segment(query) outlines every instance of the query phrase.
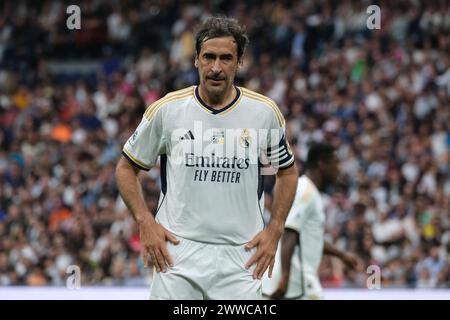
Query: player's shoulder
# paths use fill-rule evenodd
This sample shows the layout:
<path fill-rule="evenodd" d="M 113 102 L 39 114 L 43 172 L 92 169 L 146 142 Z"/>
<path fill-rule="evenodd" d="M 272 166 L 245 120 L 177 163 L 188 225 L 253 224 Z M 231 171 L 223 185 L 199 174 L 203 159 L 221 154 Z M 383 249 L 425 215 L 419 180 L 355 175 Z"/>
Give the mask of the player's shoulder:
<path fill-rule="evenodd" d="M 320 194 L 317 188 L 313 182 L 305 175 L 302 175 L 298 180 L 298 187 L 297 185 L 298 195 L 299 195 L 301 199 L 300 201 L 306 203 L 310 203 L 314 201 Z"/>
<path fill-rule="evenodd" d="M 149 106 L 147 108 L 144 115 L 147 119 L 150 119 L 161 110 L 165 109 L 168 106 L 179 106 L 187 99 L 191 99 L 194 94 L 195 86 L 191 86 L 186 88 L 174 91 L 168 93 L 163 97 L 154 102 Z"/>
<path fill-rule="evenodd" d="M 284 124 L 284 118 L 276 102 L 270 98 L 264 95 L 250 89 L 242 87 L 238 87 L 241 91 L 244 103 L 254 107 L 257 109 L 253 111 L 265 113 L 268 117 L 275 116 L 280 123 L 280 124 Z"/>

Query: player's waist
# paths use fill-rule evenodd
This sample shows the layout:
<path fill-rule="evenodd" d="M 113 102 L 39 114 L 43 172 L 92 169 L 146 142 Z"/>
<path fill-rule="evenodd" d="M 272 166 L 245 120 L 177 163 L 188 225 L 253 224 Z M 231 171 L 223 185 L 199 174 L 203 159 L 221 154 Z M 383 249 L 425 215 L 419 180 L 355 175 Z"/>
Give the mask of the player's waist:
<path fill-rule="evenodd" d="M 216 228 L 210 229 L 200 227 L 202 226 L 186 225 L 182 227 L 173 227 L 163 221 L 157 219 L 165 228 L 176 236 L 189 242 L 193 242 L 198 244 L 218 246 L 240 247 L 245 245 L 250 241 L 251 241 L 256 234 L 263 229 L 263 224 L 259 229 L 258 227 L 254 228 L 249 227 L 247 231 L 238 233 L 233 228 L 231 225 L 227 226 L 223 224 L 221 229 Z"/>

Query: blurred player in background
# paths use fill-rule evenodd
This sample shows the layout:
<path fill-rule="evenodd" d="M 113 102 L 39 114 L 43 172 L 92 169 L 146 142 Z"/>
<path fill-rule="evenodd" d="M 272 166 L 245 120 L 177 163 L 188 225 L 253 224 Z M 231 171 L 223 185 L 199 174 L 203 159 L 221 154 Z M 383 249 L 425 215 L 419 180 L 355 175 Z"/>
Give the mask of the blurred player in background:
<path fill-rule="evenodd" d="M 117 181 L 121 195 L 138 223 L 145 261 L 153 263 L 158 271 L 154 277 L 151 292 L 151 299 L 261 299 L 261 279 L 267 268 L 272 272 L 277 244 L 282 234 L 285 220 L 295 195 L 297 177 L 294 157 L 287 144 L 283 117 L 274 102 L 254 92 L 234 86 L 234 77 L 242 62 L 242 56 L 248 40 L 244 29 L 233 19 L 214 17 L 208 19 L 200 26 L 196 35 L 196 52 L 195 65 L 199 70 L 200 85 L 173 92 L 151 105 L 145 113 L 141 123 L 124 146 L 123 155 L 117 167 Z M 137 175 L 141 169 L 148 170 L 155 165 L 160 154 L 163 182 L 156 220 L 147 208 Z M 268 227 L 264 228 L 261 209 L 264 203 L 260 162 L 260 152 L 264 152 L 278 170 L 273 215 Z M 237 139 L 220 157 L 218 152 L 229 145 L 228 139 Z M 258 133 L 265 129 L 265 136 L 252 136 L 252 131 Z M 200 142 L 200 150 L 194 146 Z M 231 138 L 226 132 L 233 131 Z"/>
<path fill-rule="evenodd" d="M 322 289 L 319 278 L 318 272 L 323 253 L 338 257 L 348 267 L 353 269 L 357 267 L 358 261 L 354 255 L 341 251 L 330 243 L 324 240 L 325 213 L 321 193 L 335 182 L 339 173 L 338 161 L 333 147 L 325 143 L 313 144 L 309 150 L 306 163 L 306 173 L 299 177 L 295 199 L 286 221 L 285 230 L 277 252 L 273 276 L 270 280 L 265 274 L 263 281 L 263 296 L 273 299 L 323 299 Z"/>

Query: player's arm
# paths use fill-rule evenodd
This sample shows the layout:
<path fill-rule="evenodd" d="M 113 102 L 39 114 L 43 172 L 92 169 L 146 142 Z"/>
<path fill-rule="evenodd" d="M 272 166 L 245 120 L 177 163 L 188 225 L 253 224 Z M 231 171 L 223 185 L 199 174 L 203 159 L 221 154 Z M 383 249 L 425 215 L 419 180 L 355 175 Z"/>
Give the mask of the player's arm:
<path fill-rule="evenodd" d="M 285 295 L 288 288 L 290 272 L 291 268 L 291 262 L 295 247 L 299 240 L 299 236 L 298 232 L 290 228 L 286 228 L 283 234 L 281 242 L 281 279 L 275 292 L 271 295 L 271 299 L 282 299 Z"/>
<path fill-rule="evenodd" d="M 154 219 L 145 203 L 144 196 L 138 177 L 140 169 L 134 166 L 122 155 L 117 165 L 115 175 L 119 192 L 127 207 L 130 211 L 135 220 L 139 225 L 145 223 L 145 221 L 154 222 Z"/>
<path fill-rule="evenodd" d="M 140 234 L 140 238 L 143 248 L 144 265 L 147 266 L 150 258 L 157 270 L 165 272 L 168 266 L 172 266 L 172 259 L 167 250 L 166 243 L 166 239 L 176 244 L 179 242 L 172 234 L 159 224 L 155 220 L 145 203 L 144 195 L 138 177 L 140 169 L 132 165 L 129 160 L 122 156 L 117 165 L 115 175 L 119 191 L 124 201 L 139 227 Z"/>
<path fill-rule="evenodd" d="M 272 214 L 270 222 L 268 227 L 275 232 L 280 232 L 280 237 L 283 231 L 286 219 L 293 202 L 295 195 L 297 186 L 298 178 L 298 170 L 294 162 L 293 165 L 286 169 L 280 170 L 277 173 L 276 177 L 276 181 L 274 189 L 274 196 L 272 210 Z"/>
<path fill-rule="evenodd" d="M 356 269 L 358 265 L 358 261 L 356 257 L 353 255 L 340 250 L 329 242 L 328 241 L 324 241 L 324 245 L 323 252 L 325 254 L 334 256 L 340 259 L 348 268 L 352 269 Z"/>

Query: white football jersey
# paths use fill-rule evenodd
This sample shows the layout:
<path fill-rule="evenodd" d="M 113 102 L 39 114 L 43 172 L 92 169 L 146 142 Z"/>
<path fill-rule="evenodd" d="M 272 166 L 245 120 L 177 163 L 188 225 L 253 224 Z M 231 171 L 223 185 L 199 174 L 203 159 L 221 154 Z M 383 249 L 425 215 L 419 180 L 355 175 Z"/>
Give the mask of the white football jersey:
<path fill-rule="evenodd" d="M 323 254 L 324 238 L 324 229 L 325 217 L 321 194 L 311 180 L 305 174 L 299 178 L 294 202 L 289 213 L 286 221 L 285 228 L 293 229 L 299 233 L 299 243 L 295 246 L 294 253 L 291 260 L 291 266 L 288 289 L 286 293 L 285 297 L 289 299 L 318 299 L 322 298 L 322 289 L 318 275 L 318 271 Z M 276 255 L 274 268 L 272 278 L 268 278 L 267 271 L 264 276 L 263 281 L 263 294 L 269 296 L 275 291 L 281 278 L 281 241 L 280 241 Z"/>
<path fill-rule="evenodd" d="M 170 93 L 150 106 L 145 113 L 140 124 L 123 148 L 123 154 L 133 165 L 148 171 L 161 155 L 161 170 L 162 188 L 156 216 L 156 220 L 175 235 L 198 242 L 241 245 L 248 242 L 260 231 L 264 228 L 262 213 L 264 207 L 263 190 L 263 164 L 268 163 L 279 170 L 287 168 L 294 164 L 293 155 L 286 141 L 284 119 L 276 104 L 264 96 L 241 87 L 235 87 L 237 96 L 229 105 L 220 110 L 212 109 L 200 98 L 197 85 Z"/>

